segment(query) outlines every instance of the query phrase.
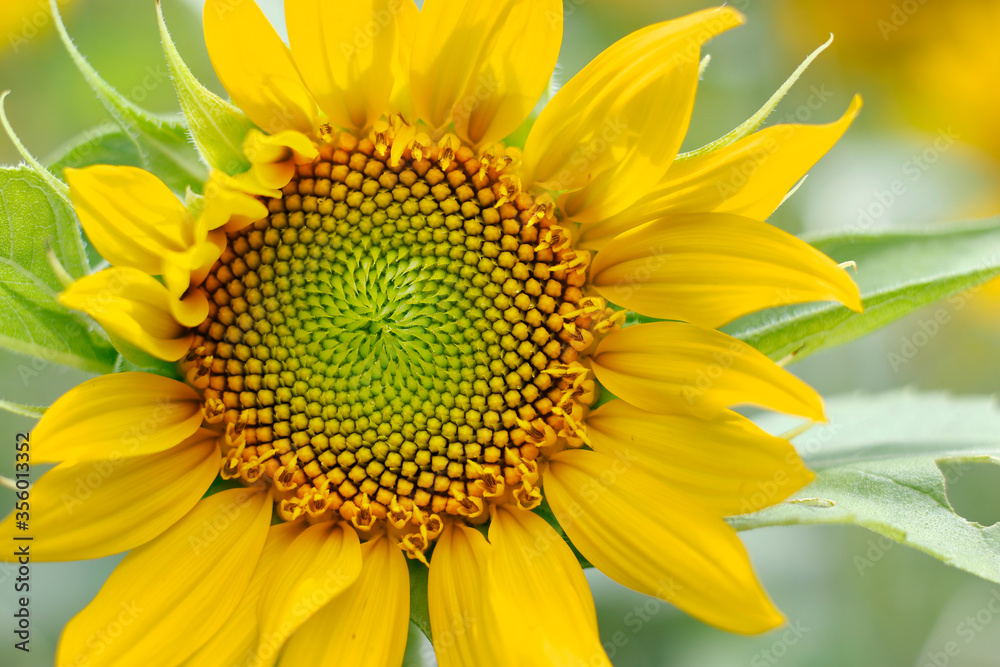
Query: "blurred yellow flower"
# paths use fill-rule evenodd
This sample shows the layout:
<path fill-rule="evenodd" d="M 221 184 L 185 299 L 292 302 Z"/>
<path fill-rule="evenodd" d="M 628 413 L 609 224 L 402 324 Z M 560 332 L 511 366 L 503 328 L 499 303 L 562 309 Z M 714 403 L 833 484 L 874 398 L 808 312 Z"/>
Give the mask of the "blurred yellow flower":
<path fill-rule="evenodd" d="M 3 0 L 0 4 L 0 58 L 10 54 L 15 54 L 37 36 L 52 28 L 52 19 L 49 0 Z M 60 8 L 64 8 L 75 0 L 58 0 Z"/>
<path fill-rule="evenodd" d="M 992 84 L 1000 79 L 1000 42 L 996 37 L 1000 19 L 1000 4 L 992 0 L 951 0 L 944 2 L 921 0 L 843 0 L 839 2 L 783 3 L 782 19 L 786 27 L 794 25 L 798 29 L 780 31 L 798 49 L 823 34 L 834 32 L 836 40 L 830 52 L 859 75 L 871 75 L 888 92 L 898 111 L 918 126 L 932 132 L 949 125 L 965 142 L 980 147 L 1000 163 L 1000 97 Z"/>
<path fill-rule="evenodd" d="M 853 77 L 872 77 L 878 89 L 885 93 L 883 112 L 907 120 L 915 127 L 934 134 L 944 132 L 981 151 L 1000 165 L 1000 98 L 995 85 L 1000 79 L 1000 41 L 997 36 L 1000 19 L 1000 4 L 994 0 L 842 0 L 838 2 L 784 2 L 779 13 L 784 29 L 778 32 L 798 50 L 829 31 L 837 36 L 830 53 L 844 64 Z M 992 187 L 969 201 L 961 202 L 955 216 L 959 219 L 1000 214 L 1000 187 Z M 991 281 L 968 314 L 994 319 L 1000 295 L 1000 281 Z"/>

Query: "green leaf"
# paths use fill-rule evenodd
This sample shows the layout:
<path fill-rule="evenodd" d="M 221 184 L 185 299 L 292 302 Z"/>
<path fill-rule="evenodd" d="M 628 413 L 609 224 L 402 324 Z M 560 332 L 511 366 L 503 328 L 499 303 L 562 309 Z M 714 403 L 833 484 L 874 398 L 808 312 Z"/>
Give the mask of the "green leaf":
<path fill-rule="evenodd" d="M 3 315 L 0 319 L 0 346 L 47 361 L 54 361 L 92 372 L 107 372 L 112 368 L 117 354 L 106 339 L 100 336 L 84 317 L 60 305 L 54 298 L 63 287 L 62 279 L 47 257 L 46 248 L 50 248 L 53 255 L 70 274 L 77 276 L 87 272 L 74 217 L 67 203 L 55 194 L 45 179 L 31 166 L 0 168 L 0 239 L 7 239 L 0 243 L 0 305 Z M 22 364 L 18 370 L 24 380 L 38 373 L 38 368 Z"/>
<path fill-rule="evenodd" d="M 932 555 L 950 565 L 995 582 L 1000 582 L 1000 523 L 986 528 L 955 513 L 947 498 L 943 464 L 1000 464 L 1000 409 L 991 397 L 951 397 L 941 394 L 894 393 L 872 396 L 859 395 L 828 399 L 829 424 L 804 433 L 794 441 L 807 464 L 817 472 L 817 479 L 793 498 L 761 512 L 728 519 L 739 530 L 768 526 L 798 524 L 852 524 L 862 526 L 893 540 Z M 893 543 L 881 538 L 870 554 L 857 554 L 855 564 L 862 575 Z M 768 431 L 779 432 L 795 423 L 785 416 L 768 415 L 757 422 Z"/>
<path fill-rule="evenodd" d="M 424 650 L 427 645 L 423 639 L 421 631 L 415 624 L 411 623 L 409 627 L 406 649 L 401 667 L 430 667 L 437 664 L 430 656 L 425 657 Z"/>
<path fill-rule="evenodd" d="M 114 372 L 144 372 L 180 380 L 181 376 L 177 363 L 164 361 L 147 353 L 118 337 L 109 335 L 111 342 L 120 353 L 114 368 Z"/>
<path fill-rule="evenodd" d="M 410 590 L 410 619 L 430 641 L 431 638 L 431 629 L 428 602 L 428 582 L 429 570 L 427 566 L 415 559 L 406 558 L 409 570 Z"/>
<path fill-rule="evenodd" d="M 42 179 L 55 196 L 70 204 L 68 186 L 43 167 L 39 162 L 30 152 L 21 141 L 8 119 L 6 114 L 5 101 L 11 91 L 4 91 L 0 96 L 0 122 L 8 136 L 24 160 Z M 77 239 L 81 238 L 79 228 L 76 232 Z"/>
<path fill-rule="evenodd" d="M 594 567 L 579 551 L 566 534 L 559 523 L 546 499 L 543 498 L 541 504 L 533 511 L 544 519 L 552 526 L 574 554 L 583 569 Z"/>
<path fill-rule="evenodd" d="M 155 115 L 143 109 L 109 85 L 86 60 L 73 43 L 63 23 L 57 7 L 53 5 L 53 19 L 60 36 L 74 63 L 95 92 L 109 114 L 133 144 L 140 159 L 141 167 L 156 175 L 174 190 L 182 192 L 189 187 L 199 192 L 207 176 L 207 171 L 190 142 L 185 124 L 180 121 Z M 167 72 L 155 68 L 138 89 L 147 90 L 158 85 L 168 77 Z"/>
<path fill-rule="evenodd" d="M 833 302 L 811 303 L 777 308 L 749 315 L 723 328 L 725 332 L 747 342 L 775 360 L 790 356 L 796 361 L 818 351 L 846 343 L 935 301 L 948 297 L 965 300 L 959 293 L 974 289 L 1000 273 L 1000 217 L 975 223 L 940 225 L 930 229 L 840 235 L 811 240 L 814 246 L 838 262 L 855 261 L 865 311 L 859 314 Z"/>
<path fill-rule="evenodd" d="M 46 180 L 32 166 L 0 167 L 0 257 L 40 284 L 56 292 L 63 288 L 62 280 L 47 257 L 47 248 L 51 251 L 64 270 L 74 277 L 79 277 L 89 272 L 75 217 L 68 204 L 57 195 Z"/>
<path fill-rule="evenodd" d="M 182 59 L 171 38 L 164 20 L 161 6 L 157 1 L 157 9 L 161 38 L 166 59 L 170 69 L 178 99 L 189 125 L 191 136 L 205 162 L 215 168 L 230 174 L 240 173 L 249 170 L 250 164 L 243 154 L 241 146 L 245 135 L 254 125 L 238 108 L 211 92 L 200 83 Z"/>
<path fill-rule="evenodd" d="M 121 165 L 143 167 L 142 160 L 133 141 L 115 124 L 109 122 L 85 131 L 59 148 L 49 162 L 49 170 L 59 175 L 67 168 L 81 168 L 96 164 Z"/>
<path fill-rule="evenodd" d="M 110 344 L 84 322 L 82 317 L 64 308 L 54 300 L 54 293 L 7 259 L 0 257 L 0 309 L 4 313 L 0 323 L 0 347 L 41 359 L 41 364 L 52 361 L 96 373 L 110 372 L 118 355 Z M 27 381 L 41 372 L 38 364 L 20 364 L 17 371 L 23 381 Z"/>

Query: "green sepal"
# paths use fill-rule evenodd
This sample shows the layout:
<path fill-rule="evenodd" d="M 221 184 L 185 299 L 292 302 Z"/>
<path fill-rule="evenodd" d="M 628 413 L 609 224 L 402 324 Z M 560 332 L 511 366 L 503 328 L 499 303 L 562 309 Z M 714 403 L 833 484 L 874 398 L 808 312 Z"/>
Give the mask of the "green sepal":
<path fill-rule="evenodd" d="M 165 56 L 171 73 L 174 86 L 180 105 L 186 118 L 190 135 L 202 158 L 210 166 L 231 175 L 248 171 L 251 165 L 244 155 L 241 148 L 244 137 L 255 126 L 236 106 L 214 94 L 199 82 L 179 54 L 168 31 L 159 1 L 157 4 L 158 21 Z"/>
<path fill-rule="evenodd" d="M 86 60 L 73 43 L 65 27 L 55 0 L 49 0 L 54 22 L 65 47 L 77 68 L 91 86 L 109 114 L 133 143 L 141 161 L 141 167 L 154 174 L 176 191 L 183 191 L 189 186 L 199 191 L 207 177 L 207 170 L 200 161 L 196 151 L 189 141 L 186 126 L 177 120 L 158 116 L 140 107 L 125 97 L 106 82 Z"/>
<path fill-rule="evenodd" d="M 21 416 L 34 419 L 40 419 L 47 408 L 42 406 L 36 406 L 26 405 L 5 400 L 0 397 L 0 410 Z"/>
<path fill-rule="evenodd" d="M 717 150 L 733 143 L 753 133 L 762 125 L 793 86 L 815 59 L 821 53 L 832 44 L 833 38 L 832 33 L 830 39 L 811 53 L 766 102 L 758 111 L 740 125 L 721 137 L 700 148 L 678 155 L 676 160 L 680 161 Z M 699 77 L 704 73 L 710 58 L 706 56 L 702 62 L 699 73 Z"/>

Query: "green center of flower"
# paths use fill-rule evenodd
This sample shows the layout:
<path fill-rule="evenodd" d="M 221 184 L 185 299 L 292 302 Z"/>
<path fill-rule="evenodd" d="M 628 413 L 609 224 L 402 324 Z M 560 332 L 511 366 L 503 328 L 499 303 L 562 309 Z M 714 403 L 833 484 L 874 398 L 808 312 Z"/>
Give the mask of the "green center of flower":
<path fill-rule="evenodd" d="M 211 305 L 209 318 L 199 327 L 188 361 L 209 409 L 221 415 L 232 445 L 224 474 L 250 481 L 267 476 L 282 499 L 281 512 L 286 519 L 337 513 L 363 527 L 384 518 L 402 527 L 416 515 L 447 514 L 484 517 L 484 500 L 510 493 L 528 503 L 538 500 L 536 456 L 553 427 L 562 428 L 575 375 L 565 369 L 577 357 L 572 345 L 589 319 L 580 309 L 582 272 L 566 262 L 576 256 L 551 218 L 551 207 L 540 206 L 503 173 L 509 157 L 476 157 L 470 149 L 408 148 L 395 168 L 371 143 L 343 135 L 324 147 L 315 162 L 301 166 L 280 197 L 266 200 L 271 215 L 229 236 L 228 246 L 204 283 Z"/>

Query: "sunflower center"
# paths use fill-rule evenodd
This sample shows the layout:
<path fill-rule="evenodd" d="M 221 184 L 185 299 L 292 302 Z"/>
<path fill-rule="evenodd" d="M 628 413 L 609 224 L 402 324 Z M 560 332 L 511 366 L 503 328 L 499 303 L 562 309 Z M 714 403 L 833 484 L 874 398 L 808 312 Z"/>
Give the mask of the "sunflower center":
<path fill-rule="evenodd" d="M 205 406 L 220 416 L 232 446 L 223 474 L 252 482 L 264 476 L 275 485 L 283 518 L 339 514 L 362 528 L 384 518 L 401 528 L 438 513 L 484 517 L 484 501 L 509 495 L 529 504 L 538 500 L 536 456 L 573 411 L 568 400 L 594 390 L 567 366 L 576 361 L 575 343 L 591 320 L 581 291 L 583 263 L 545 207 L 526 194 L 504 172 L 511 160 L 505 156 L 476 156 L 471 149 L 409 146 L 395 166 L 389 166 L 391 144 L 378 151 L 374 143 L 343 134 L 322 146 L 315 162 L 301 166 L 280 197 L 266 200 L 271 215 L 234 234 L 204 284 L 212 306 L 207 320 L 199 327 L 187 364 L 193 384 L 204 387 Z"/>

